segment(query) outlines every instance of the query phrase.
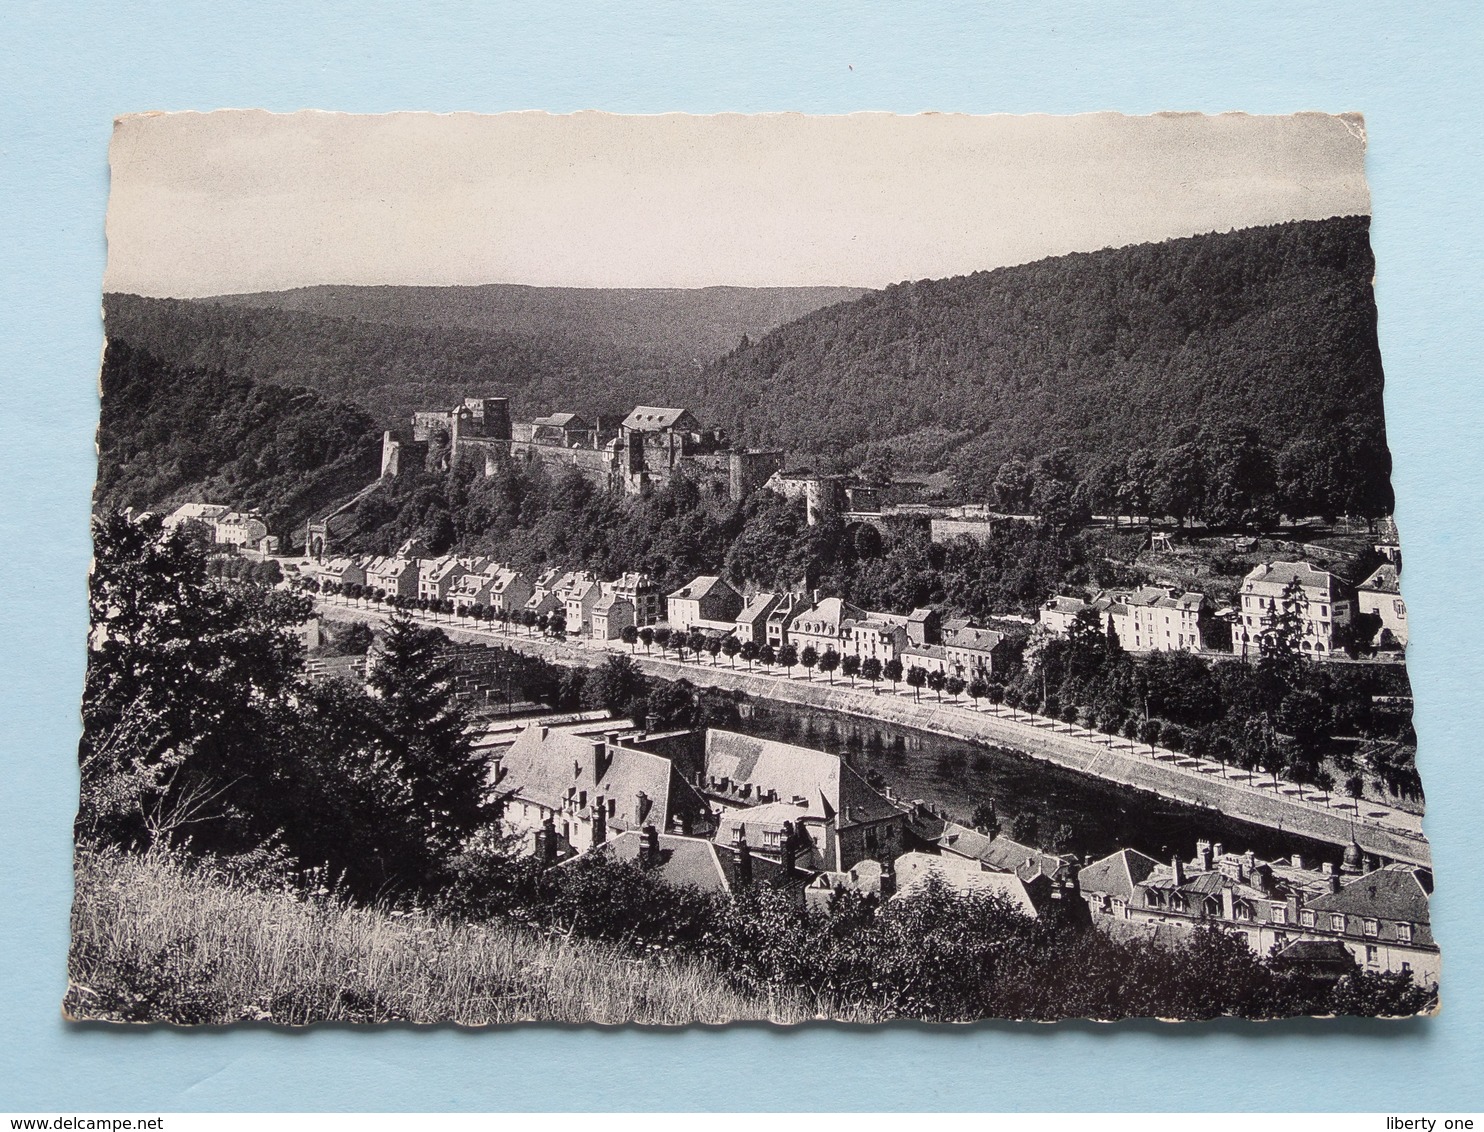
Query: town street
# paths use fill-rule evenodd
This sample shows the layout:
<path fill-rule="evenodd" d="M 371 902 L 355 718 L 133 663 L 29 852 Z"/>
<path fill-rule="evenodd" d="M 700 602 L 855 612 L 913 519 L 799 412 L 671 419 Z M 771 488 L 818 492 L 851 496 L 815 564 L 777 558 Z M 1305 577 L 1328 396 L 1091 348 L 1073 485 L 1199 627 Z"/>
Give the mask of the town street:
<path fill-rule="evenodd" d="M 966 700 L 939 702 L 928 692 L 919 699 L 911 689 L 827 679 L 734 665 L 725 660 L 678 661 L 615 641 L 560 641 L 474 623 L 466 618 L 413 613 L 418 620 L 438 626 L 456 640 L 502 645 L 564 664 L 596 667 L 612 654 L 628 654 L 642 672 L 662 679 L 687 679 L 696 685 L 734 689 L 752 695 L 898 724 L 959 739 L 1005 745 L 1069 769 L 1271 828 L 1340 846 L 1355 841 L 1367 854 L 1430 867 L 1430 852 L 1417 815 L 1362 798 L 1357 816 L 1352 800 L 1327 798 L 1317 790 L 1280 780 L 1276 790 L 1271 779 L 1193 757 L 1102 734 L 1005 707 L 977 706 Z M 325 620 L 386 620 L 390 614 L 385 608 L 318 596 L 315 603 Z"/>

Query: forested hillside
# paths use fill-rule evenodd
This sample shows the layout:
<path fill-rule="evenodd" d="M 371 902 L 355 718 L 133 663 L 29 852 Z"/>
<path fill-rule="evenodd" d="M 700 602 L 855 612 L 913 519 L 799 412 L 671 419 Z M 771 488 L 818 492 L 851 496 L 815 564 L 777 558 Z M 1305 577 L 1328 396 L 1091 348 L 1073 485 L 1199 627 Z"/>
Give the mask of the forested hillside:
<path fill-rule="evenodd" d="M 305 386 L 363 405 L 384 426 L 401 425 L 416 408 L 449 404 L 474 393 L 509 395 L 519 417 L 568 408 L 585 414 L 626 413 L 636 402 L 691 402 L 699 370 L 748 335 L 755 336 L 820 306 L 857 297 L 859 288 L 710 288 L 694 290 L 592 290 L 498 286 L 463 288 L 330 286 L 198 300 L 153 299 L 112 293 L 104 302 L 109 338 L 122 338 L 170 363 L 216 370 L 269 382 Z"/>
<path fill-rule="evenodd" d="M 370 416 L 356 407 L 331 401 L 308 389 L 256 383 L 243 376 L 168 364 L 122 340 L 110 340 L 103 364 L 98 476 L 95 501 L 100 510 L 122 507 L 156 508 L 188 500 L 206 500 L 242 508 L 262 508 L 273 530 L 286 535 L 293 526 L 375 478 L 379 467 L 380 437 Z"/>
<path fill-rule="evenodd" d="M 1272 226 L 1061 257 L 957 278 L 901 284 L 803 317 L 722 358 L 698 380 L 694 408 L 748 440 L 856 460 L 893 439 L 897 464 L 949 464 L 972 496 L 989 499 L 997 468 L 1012 456 L 1030 460 L 1065 447 L 1082 475 L 1098 460 L 1147 448 L 1158 452 L 1205 429 L 1210 446 L 1235 431 L 1249 427 L 1275 460 L 1290 446 L 1311 441 L 1340 476 L 1360 477 L 1384 494 L 1389 473 L 1382 416 L 1382 374 L 1376 336 L 1367 217 L 1352 217 Z"/>

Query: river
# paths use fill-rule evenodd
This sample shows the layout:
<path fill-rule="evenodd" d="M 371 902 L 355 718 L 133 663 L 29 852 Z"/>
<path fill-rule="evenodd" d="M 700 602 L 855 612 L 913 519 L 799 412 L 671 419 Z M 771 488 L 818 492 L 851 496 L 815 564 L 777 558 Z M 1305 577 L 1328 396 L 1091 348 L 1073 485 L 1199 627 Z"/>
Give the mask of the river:
<path fill-rule="evenodd" d="M 1341 852 L 1337 847 L 1253 824 L 1076 773 L 1009 748 L 955 739 L 892 724 L 754 697 L 741 704 L 741 730 L 758 737 L 789 742 L 846 756 L 858 771 L 889 786 L 898 798 L 925 800 L 967 824 L 978 803 L 990 798 L 1006 833 L 1018 815 L 1032 814 L 1044 842 L 1062 833 L 1061 849 L 1096 858 L 1123 847 L 1134 848 L 1165 861 L 1175 851 L 1192 858 L 1199 838 L 1223 843 L 1227 851 L 1254 851 L 1260 858 L 1275 859 L 1301 853 L 1307 861 L 1329 860 L 1338 864 Z"/>

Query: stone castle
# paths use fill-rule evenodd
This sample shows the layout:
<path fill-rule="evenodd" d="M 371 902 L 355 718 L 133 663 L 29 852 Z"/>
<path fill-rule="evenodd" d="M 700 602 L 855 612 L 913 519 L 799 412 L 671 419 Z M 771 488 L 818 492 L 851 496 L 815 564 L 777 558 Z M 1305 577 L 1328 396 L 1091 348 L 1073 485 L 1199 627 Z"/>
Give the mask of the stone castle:
<path fill-rule="evenodd" d="M 602 490 L 640 498 L 683 477 L 715 495 L 737 500 L 765 484 L 784 464 L 780 450 L 742 448 L 731 445 L 721 430 L 703 427 L 687 409 L 637 405 L 624 419 L 600 416 L 591 422 L 572 412 L 555 413 L 525 422 L 512 421 L 507 397 L 470 397 L 448 410 L 419 410 L 412 415 L 410 433 L 384 433 L 381 475 L 393 478 L 423 470 L 450 472 L 469 459 L 480 461 L 485 475 L 493 475 L 506 461 L 543 464 L 552 470 L 572 467 Z"/>

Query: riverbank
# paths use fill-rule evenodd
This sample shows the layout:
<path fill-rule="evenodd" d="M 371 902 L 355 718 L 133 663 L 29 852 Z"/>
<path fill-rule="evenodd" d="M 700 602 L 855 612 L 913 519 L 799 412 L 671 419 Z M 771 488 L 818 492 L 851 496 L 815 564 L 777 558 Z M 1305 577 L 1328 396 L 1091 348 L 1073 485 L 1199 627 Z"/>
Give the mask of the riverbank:
<path fill-rule="evenodd" d="M 1349 799 L 1324 798 L 1318 791 L 1281 781 L 1277 784 L 1212 762 L 1112 737 L 1003 707 L 918 698 L 910 689 L 847 683 L 719 663 L 687 661 L 635 650 L 616 642 L 553 640 L 440 619 L 436 622 L 452 639 L 505 646 L 562 664 L 596 667 L 617 651 L 629 656 L 644 673 L 667 680 L 686 679 L 698 686 L 736 690 L 752 696 L 904 726 L 960 740 L 1003 745 L 1070 770 L 1189 805 L 1220 811 L 1232 818 L 1333 845 L 1347 845 L 1354 839 L 1367 854 L 1430 867 L 1430 851 L 1417 816 L 1364 801 L 1357 816 Z M 320 598 L 320 614 L 330 620 L 386 620 L 387 612 Z"/>

